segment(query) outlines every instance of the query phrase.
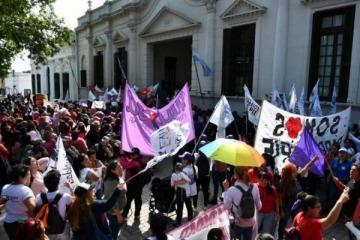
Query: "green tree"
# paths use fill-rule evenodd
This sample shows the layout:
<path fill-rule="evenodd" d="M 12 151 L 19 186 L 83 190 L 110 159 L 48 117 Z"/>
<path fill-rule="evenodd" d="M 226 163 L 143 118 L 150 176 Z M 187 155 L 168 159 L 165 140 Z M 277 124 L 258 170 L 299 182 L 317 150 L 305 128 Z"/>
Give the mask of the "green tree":
<path fill-rule="evenodd" d="M 69 28 L 65 27 L 63 19 L 59 19 L 54 12 L 53 3 L 57 0 L 0 0 L 0 78 L 7 76 L 10 70 L 13 59 L 25 50 L 29 52 L 29 58 L 33 59 L 36 63 L 42 63 L 46 61 L 47 57 L 56 54 L 64 45 L 69 44 L 73 32 Z"/>

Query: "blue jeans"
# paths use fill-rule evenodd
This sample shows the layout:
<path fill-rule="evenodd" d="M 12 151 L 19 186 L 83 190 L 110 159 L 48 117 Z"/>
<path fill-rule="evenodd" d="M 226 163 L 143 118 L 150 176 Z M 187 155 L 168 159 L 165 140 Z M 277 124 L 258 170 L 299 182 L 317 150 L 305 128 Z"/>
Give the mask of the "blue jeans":
<path fill-rule="evenodd" d="M 116 215 L 112 214 L 110 214 L 106 213 L 106 215 L 109 221 L 109 226 L 111 231 L 112 237 L 114 240 L 117 239 L 118 235 L 119 232 L 123 224 L 123 223 L 120 224 L 118 223 Z"/>
<path fill-rule="evenodd" d="M 272 235 L 274 234 L 275 222 L 275 212 L 265 214 L 261 213 L 258 214 L 258 223 L 259 233 L 268 233 Z"/>
<path fill-rule="evenodd" d="M 247 240 L 251 240 L 252 238 L 252 234 L 253 228 L 251 227 L 242 227 L 238 226 L 235 224 L 234 223 L 234 228 L 233 228 L 236 234 L 237 239 Z"/>

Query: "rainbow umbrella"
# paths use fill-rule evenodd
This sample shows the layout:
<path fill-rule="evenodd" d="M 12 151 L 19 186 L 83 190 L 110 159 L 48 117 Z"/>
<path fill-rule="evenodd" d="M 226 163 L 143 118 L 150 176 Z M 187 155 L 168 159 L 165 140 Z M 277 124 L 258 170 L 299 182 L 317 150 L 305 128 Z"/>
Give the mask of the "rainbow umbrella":
<path fill-rule="evenodd" d="M 251 146 L 242 141 L 231 139 L 219 138 L 207 144 L 199 149 L 202 152 L 209 158 L 231 165 L 236 166 L 243 166 L 258 167 L 262 165 L 265 161 L 261 154 L 260 154 Z"/>

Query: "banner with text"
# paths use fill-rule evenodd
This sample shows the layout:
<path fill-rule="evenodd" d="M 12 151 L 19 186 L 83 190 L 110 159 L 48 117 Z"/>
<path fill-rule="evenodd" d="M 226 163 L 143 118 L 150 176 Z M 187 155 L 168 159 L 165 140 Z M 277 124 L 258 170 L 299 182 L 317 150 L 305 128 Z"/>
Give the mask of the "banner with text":
<path fill-rule="evenodd" d="M 204 238 L 212 228 L 221 228 L 225 237 L 224 240 L 230 240 L 229 224 L 229 215 L 228 211 L 223 208 L 223 203 L 219 204 L 214 206 L 199 214 L 197 217 L 176 229 L 168 233 L 167 235 L 171 236 L 175 239 L 188 240 L 203 240 Z"/>
<path fill-rule="evenodd" d="M 161 109 L 156 109 L 148 108 L 138 97 L 133 91 L 127 83 L 124 92 L 125 92 L 124 96 L 122 124 L 122 147 L 124 151 L 131 151 L 131 148 L 138 147 L 143 155 L 155 155 L 150 141 L 150 137 L 152 133 L 161 127 L 174 120 L 178 120 L 183 124 L 188 123 L 189 127 L 189 133 L 186 140 L 186 144 L 195 137 L 191 104 L 188 87 L 187 83 L 171 102 Z"/>
<path fill-rule="evenodd" d="M 58 137 L 56 145 L 54 152 L 50 158 L 48 166 L 46 170 L 43 175 L 45 176 L 50 170 L 55 169 L 59 170 L 61 174 L 60 183 L 60 189 L 61 191 L 66 193 L 70 193 L 69 189 L 64 186 L 64 182 L 66 181 L 70 183 L 73 187 L 74 189 L 79 183 L 79 182 L 78 178 L 75 173 L 70 162 L 68 161 L 61 137 Z"/>
<path fill-rule="evenodd" d="M 283 165 L 288 162 L 288 158 L 299 141 L 304 126 L 305 125 L 323 152 L 327 151 L 333 143 L 342 143 L 346 137 L 349 124 L 351 109 L 350 107 L 343 111 L 335 114 L 319 117 L 311 117 L 294 114 L 281 109 L 264 100 L 262 106 L 260 118 L 255 141 L 255 149 L 262 153 L 266 152 L 275 158 L 276 168 L 281 169 Z"/>

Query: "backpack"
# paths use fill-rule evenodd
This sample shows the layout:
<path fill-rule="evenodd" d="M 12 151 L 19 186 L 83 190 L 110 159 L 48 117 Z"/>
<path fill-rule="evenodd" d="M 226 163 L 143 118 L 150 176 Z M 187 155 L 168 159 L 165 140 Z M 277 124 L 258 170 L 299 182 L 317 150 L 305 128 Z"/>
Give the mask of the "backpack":
<path fill-rule="evenodd" d="M 38 208 L 40 208 L 36 214 L 36 218 L 40 219 L 43 223 L 46 229 L 46 234 L 60 234 L 64 232 L 65 226 L 66 221 L 62 218 L 58 210 L 58 203 L 61 198 L 64 195 L 61 193 L 57 193 L 55 197 L 51 203 L 50 204 L 46 196 L 46 193 L 41 193 L 40 196 L 42 200 L 43 204 Z"/>
<path fill-rule="evenodd" d="M 234 186 L 242 192 L 242 197 L 238 206 L 238 213 L 241 218 L 249 219 L 250 218 L 254 217 L 255 211 L 255 204 L 254 199 L 252 193 L 253 186 L 252 183 L 247 191 L 246 191 L 241 187 L 238 185 L 236 185 Z"/>

